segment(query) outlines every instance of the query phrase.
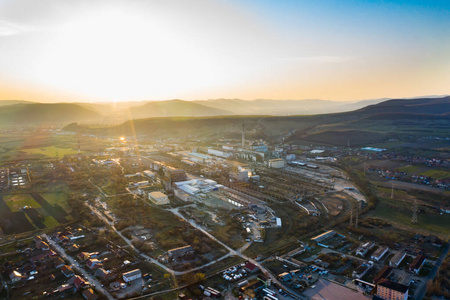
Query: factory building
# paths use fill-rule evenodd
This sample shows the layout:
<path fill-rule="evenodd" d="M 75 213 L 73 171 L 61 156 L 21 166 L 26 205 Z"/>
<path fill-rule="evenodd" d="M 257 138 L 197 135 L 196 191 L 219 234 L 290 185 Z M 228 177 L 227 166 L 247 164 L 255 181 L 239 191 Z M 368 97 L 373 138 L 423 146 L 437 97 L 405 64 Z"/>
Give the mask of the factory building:
<path fill-rule="evenodd" d="M 154 204 L 159 205 L 169 204 L 170 202 L 167 196 L 163 193 L 156 191 L 148 194 L 148 196 L 149 200 L 153 202 Z"/>
<path fill-rule="evenodd" d="M 268 167 L 271 168 L 281 168 L 285 167 L 285 163 L 284 159 L 278 158 L 280 159 L 272 159 L 268 161 Z"/>
<path fill-rule="evenodd" d="M 210 148 L 208 150 L 208 154 L 214 155 L 220 157 L 227 158 L 232 156 L 232 153 L 230 152 L 223 151 Z"/>
<path fill-rule="evenodd" d="M 177 189 L 182 191 L 191 196 L 196 195 L 200 193 L 206 193 L 214 191 L 216 191 L 223 186 L 217 183 L 216 181 L 208 179 L 193 179 L 193 180 L 177 182 L 174 185 Z"/>

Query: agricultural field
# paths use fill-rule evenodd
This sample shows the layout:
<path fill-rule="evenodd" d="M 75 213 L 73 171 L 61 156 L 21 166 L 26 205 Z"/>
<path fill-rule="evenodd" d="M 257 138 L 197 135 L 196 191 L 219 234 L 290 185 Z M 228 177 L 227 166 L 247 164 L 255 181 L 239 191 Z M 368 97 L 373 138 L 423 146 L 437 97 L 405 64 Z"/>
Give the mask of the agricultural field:
<path fill-rule="evenodd" d="M 61 158 L 67 155 L 72 155 L 78 153 L 78 141 L 76 137 L 72 135 L 56 135 L 52 132 L 36 130 L 31 130 L 23 132 L 16 132 L 9 134 L 5 133 L 0 135 L 0 138 L 2 142 L 0 146 L 0 160 L 4 161 L 13 160 L 11 161 L 22 160 L 48 158 Z M 85 138 L 80 140 L 82 151 L 94 147 L 96 143 L 88 140 Z"/>
<path fill-rule="evenodd" d="M 1 212 L 2 220 L 0 220 L 3 233 L 6 234 L 20 233 L 37 229 L 51 228 L 67 222 L 65 218 L 68 214 L 58 205 L 55 206 L 51 205 L 43 198 L 38 194 L 12 194 L 10 195 L 2 195 L 0 200 L 2 209 Z"/>
<path fill-rule="evenodd" d="M 450 224 L 450 214 L 440 214 L 436 212 L 435 213 L 426 211 L 418 213 L 418 224 L 411 224 L 412 212 L 412 203 L 402 205 L 398 205 L 398 201 L 382 198 L 378 204 L 373 214 L 375 216 L 384 220 L 398 224 L 401 226 L 405 226 L 416 231 L 423 231 L 436 234 L 445 235 L 450 234 L 450 229 L 447 225 Z"/>
<path fill-rule="evenodd" d="M 68 200 L 68 194 L 64 192 L 60 192 L 56 193 L 47 193 L 41 194 L 42 197 L 47 200 L 48 203 L 53 206 L 58 205 L 62 207 L 65 211 L 69 211 Z"/>
<path fill-rule="evenodd" d="M 78 150 L 69 148 L 64 148 L 52 146 L 51 146 L 46 147 L 32 148 L 27 149 L 23 149 L 19 150 L 22 151 L 28 154 L 33 155 L 41 155 L 46 156 L 52 158 L 64 157 L 66 155 L 73 155 L 78 153 Z"/>

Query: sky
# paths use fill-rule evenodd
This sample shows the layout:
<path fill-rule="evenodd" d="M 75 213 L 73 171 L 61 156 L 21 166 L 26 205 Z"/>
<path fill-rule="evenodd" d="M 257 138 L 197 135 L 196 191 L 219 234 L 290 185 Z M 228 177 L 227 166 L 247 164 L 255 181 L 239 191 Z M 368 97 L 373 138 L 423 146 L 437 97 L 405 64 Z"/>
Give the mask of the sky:
<path fill-rule="evenodd" d="M 48 102 L 129 101 L 177 99 L 191 100 L 225 98 L 256 99 L 310 99 L 347 100 L 406 97 L 450 94 L 450 1 L 423 1 L 277 0 L 122 0 L 0 0 L 0 99 Z"/>

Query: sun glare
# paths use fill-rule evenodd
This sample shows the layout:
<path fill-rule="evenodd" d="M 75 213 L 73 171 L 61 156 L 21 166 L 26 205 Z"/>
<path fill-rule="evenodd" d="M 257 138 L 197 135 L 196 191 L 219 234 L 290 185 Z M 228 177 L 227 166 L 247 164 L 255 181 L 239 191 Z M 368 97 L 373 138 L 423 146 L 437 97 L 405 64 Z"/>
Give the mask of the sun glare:
<path fill-rule="evenodd" d="M 152 18 L 142 18 L 117 10 L 113 10 L 76 19 L 67 23 L 58 34 L 58 39 L 53 41 L 47 48 L 51 50 L 44 54 L 45 70 L 39 74 L 39 79 L 52 83 L 56 86 L 72 90 L 77 90 L 94 96 L 112 99 L 151 97 L 164 96 L 165 92 L 170 91 L 174 93 L 188 90 L 194 86 L 198 87 L 200 81 L 206 87 L 216 82 L 210 71 L 212 62 L 182 36 L 178 35 L 168 24 Z"/>

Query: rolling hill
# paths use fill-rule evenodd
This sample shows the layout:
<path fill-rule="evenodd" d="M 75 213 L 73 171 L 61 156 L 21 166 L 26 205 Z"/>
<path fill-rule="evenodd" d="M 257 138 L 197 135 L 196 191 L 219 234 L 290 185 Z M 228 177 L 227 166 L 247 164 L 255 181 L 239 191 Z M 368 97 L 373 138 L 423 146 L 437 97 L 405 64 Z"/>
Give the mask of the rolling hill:
<path fill-rule="evenodd" d="M 230 111 L 223 109 L 209 107 L 204 105 L 189 101 L 177 100 L 169 100 L 167 101 L 161 101 L 149 102 L 141 106 L 130 107 L 130 111 L 132 118 L 166 117 L 181 116 L 189 116 L 193 117 L 210 116 L 229 115 L 233 115 L 234 113 Z"/>
<path fill-rule="evenodd" d="M 239 138 L 243 124 L 245 124 L 248 139 L 262 138 L 276 140 L 284 137 L 285 141 L 290 143 L 311 142 L 332 145 L 346 145 L 350 141 L 351 146 L 364 145 L 378 143 L 392 139 L 409 140 L 432 134 L 446 137 L 450 131 L 450 97 L 434 98 L 435 99 L 390 100 L 350 112 L 317 115 L 295 116 L 225 116 L 194 118 L 185 117 L 181 118 L 157 118 L 129 121 L 114 127 L 97 129 L 99 133 L 120 134 L 128 135 L 133 133 L 147 135 L 151 137 L 181 137 L 212 138 L 223 137 Z"/>
<path fill-rule="evenodd" d="M 67 103 L 43 104 L 45 103 L 34 103 L 30 104 L 17 104 L 0 107 L 0 126 L 16 126 L 36 124 L 63 123 L 78 121 L 92 121 L 97 119 L 101 116 L 98 113 L 75 104 Z"/>
<path fill-rule="evenodd" d="M 213 100 L 205 100 L 193 101 L 196 103 L 213 108 L 229 110 L 230 111 L 237 115 L 309 115 L 350 111 L 361 108 L 370 104 L 375 104 L 383 101 L 387 99 L 382 99 L 358 101 L 332 101 L 316 99 L 294 100 L 281 100 L 259 99 L 255 100 L 227 99 L 217 99 Z"/>

